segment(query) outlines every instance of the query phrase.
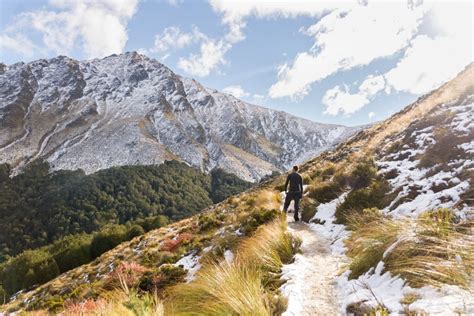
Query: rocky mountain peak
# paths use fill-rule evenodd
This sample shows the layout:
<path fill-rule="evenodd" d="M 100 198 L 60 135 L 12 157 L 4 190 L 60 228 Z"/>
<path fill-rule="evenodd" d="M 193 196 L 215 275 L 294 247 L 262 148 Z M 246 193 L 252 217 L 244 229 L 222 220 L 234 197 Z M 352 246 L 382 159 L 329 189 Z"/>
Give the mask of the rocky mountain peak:
<path fill-rule="evenodd" d="M 56 169 L 70 169 L 83 168 L 87 173 L 112 166 L 134 164 L 158 164 L 170 159 L 181 160 L 206 171 L 219 167 L 234 173 L 247 180 L 256 180 L 276 170 L 284 170 L 293 164 L 332 146 L 357 130 L 341 126 L 316 123 L 284 113 L 249 104 L 229 95 L 205 87 L 195 80 L 181 77 L 156 60 L 134 51 L 98 59 L 79 61 L 63 56 L 0 67 L 0 163 L 10 163 L 18 170 L 35 159 L 46 159 Z"/>

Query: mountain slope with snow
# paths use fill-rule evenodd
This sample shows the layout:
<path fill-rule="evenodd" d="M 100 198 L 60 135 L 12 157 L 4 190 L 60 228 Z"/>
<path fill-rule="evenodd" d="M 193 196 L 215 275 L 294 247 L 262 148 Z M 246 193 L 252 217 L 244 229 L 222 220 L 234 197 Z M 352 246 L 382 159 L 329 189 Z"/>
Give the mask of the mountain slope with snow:
<path fill-rule="evenodd" d="M 116 165 L 155 164 L 172 159 L 182 160 L 205 171 L 220 167 L 248 180 L 257 180 L 275 170 L 282 170 L 336 144 L 357 130 L 339 125 L 319 124 L 278 111 L 268 109 L 242 102 L 230 95 L 206 88 L 195 80 L 181 77 L 157 61 L 133 52 L 86 61 L 78 61 L 62 56 L 56 58 L 0 67 L 0 163 L 8 163 L 19 168 L 37 158 L 46 159 L 56 169 L 83 169 L 88 173 Z"/>
<path fill-rule="evenodd" d="M 332 279 L 340 313 L 368 314 L 372 313 L 437 315 L 472 314 L 474 310 L 472 268 L 474 264 L 474 194 L 474 64 L 470 64 L 458 76 L 386 120 L 359 133 L 333 151 L 324 153 L 305 165 L 304 174 L 313 181 L 307 192 L 308 209 L 316 210 L 309 226 L 317 237 L 326 241 L 325 251 L 332 252 L 331 260 L 338 259 L 342 273 L 333 273 Z M 302 259 L 285 268 L 290 285 L 285 290 L 289 295 L 292 312 L 305 302 L 306 296 L 294 297 L 301 287 L 292 276 L 299 275 L 300 262 L 315 260 L 313 254 L 303 252 Z M 311 283 L 310 277 L 305 277 L 305 283 Z M 327 255 L 322 250 L 321 261 Z"/>

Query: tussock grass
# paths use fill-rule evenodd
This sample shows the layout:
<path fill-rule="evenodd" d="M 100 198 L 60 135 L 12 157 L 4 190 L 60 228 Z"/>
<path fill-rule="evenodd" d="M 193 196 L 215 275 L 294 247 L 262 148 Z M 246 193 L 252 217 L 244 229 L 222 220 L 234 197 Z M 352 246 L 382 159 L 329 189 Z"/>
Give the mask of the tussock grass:
<path fill-rule="evenodd" d="M 210 262 L 200 270 L 195 281 L 188 284 L 181 284 L 174 287 L 169 292 L 170 298 L 166 308 L 167 314 L 186 315 L 271 315 L 276 306 L 281 309 L 281 301 L 275 302 L 272 291 L 279 289 L 279 274 L 283 263 L 290 262 L 299 245 L 286 230 L 286 219 L 283 215 L 272 222 L 259 228 L 253 236 L 243 241 L 237 249 L 234 260 L 230 262 L 223 260 L 219 262 Z"/>
<path fill-rule="evenodd" d="M 254 205 L 258 206 L 259 208 L 268 209 L 266 210 L 275 209 L 279 209 L 281 202 L 281 198 L 279 194 L 275 194 L 275 191 L 269 190 L 261 190 L 256 196 L 254 201 Z"/>
<path fill-rule="evenodd" d="M 401 275 L 413 288 L 428 285 L 439 287 L 445 284 L 455 285 L 468 289 L 472 281 L 474 262 L 474 238 L 472 233 L 474 225 L 472 220 L 457 221 L 453 213 L 445 208 L 433 211 L 427 211 L 415 219 L 393 220 L 374 211 L 366 211 L 361 215 L 353 214 L 348 226 L 353 230 L 351 237 L 347 240 L 348 254 L 352 259 L 350 266 L 352 278 L 354 278 L 367 271 L 381 260 L 385 262 L 385 269 L 396 275 Z"/>
<path fill-rule="evenodd" d="M 309 197 L 304 197 L 301 202 L 301 217 L 303 221 L 308 223 L 314 216 L 316 214 L 317 208 L 319 204 L 317 201 Z"/>
<path fill-rule="evenodd" d="M 366 272 L 371 268 L 376 266 L 378 262 L 383 259 L 383 255 L 387 248 L 394 243 L 397 239 L 401 229 L 399 223 L 381 215 L 377 209 L 365 209 L 362 214 L 358 213 L 352 213 L 348 218 L 348 227 L 353 231 L 346 243 L 348 249 L 347 254 L 352 259 L 349 268 L 351 270 L 350 279 L 356 278 Z"/>

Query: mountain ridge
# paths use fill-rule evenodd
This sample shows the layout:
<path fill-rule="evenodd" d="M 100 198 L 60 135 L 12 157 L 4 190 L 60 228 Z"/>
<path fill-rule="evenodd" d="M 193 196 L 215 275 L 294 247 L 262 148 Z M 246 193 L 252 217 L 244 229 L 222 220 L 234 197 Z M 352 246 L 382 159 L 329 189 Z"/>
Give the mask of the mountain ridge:
<path fill-rule="evenodd" d="M 283 171 L 293 164 L 331 147 L 357 130 L 357 127 L 317 123 L 282 112 L 243 102 L 232 96 L 204 86 L 195 80 L 179 76 L 167 67 L 156 60 L 133 52 L 85 61 L 78 61 L 64 56 L 1 67 L 0 76 L 0 124 L 0 162 L 7 162 L 20 169 L 34 159 L 44 158 L 56 169 L 83 169 L 88 173 L 112 166 L 131 164 L 154 164 L 173 159 L 181 160 L 204 171 L 221 168 L 233 173 L 244 179 L 255 181 L 274 171 Z"/>

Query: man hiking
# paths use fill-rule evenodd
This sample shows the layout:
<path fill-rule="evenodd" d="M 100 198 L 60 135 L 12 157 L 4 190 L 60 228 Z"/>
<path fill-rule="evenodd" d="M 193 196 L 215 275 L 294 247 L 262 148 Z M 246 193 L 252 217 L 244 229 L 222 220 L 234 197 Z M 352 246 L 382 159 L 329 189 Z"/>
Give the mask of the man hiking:
<path fill-rule="evenodd" d="M 299 167 L 294 165 L 292 173 L 288 175 L 284 186 L 285 190 L 286 196 L 283 209 L 286 214 L 289 205 L 293 199 L 294 203 L 294 207 L 295 211 L 294 218 L 295 222 L 299 221 L 299 217 L 298 213 L 299 209 L 299 202 L 302 197 L 303 193 L 303 183 L 301 175 L 297 172 Z M 289 183 L 289 189 L 287 188 Z"/>

